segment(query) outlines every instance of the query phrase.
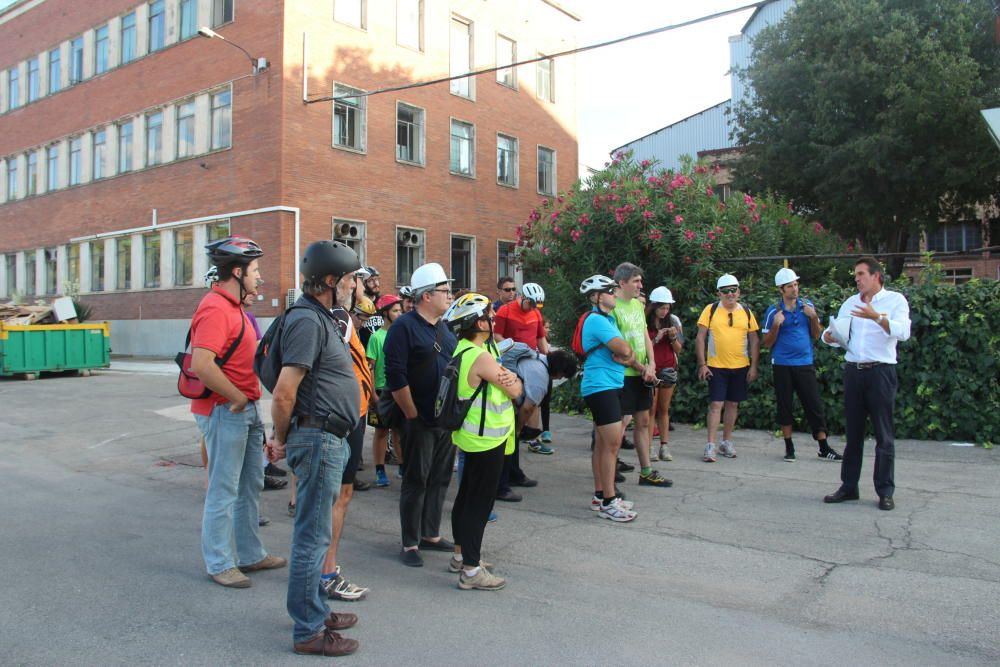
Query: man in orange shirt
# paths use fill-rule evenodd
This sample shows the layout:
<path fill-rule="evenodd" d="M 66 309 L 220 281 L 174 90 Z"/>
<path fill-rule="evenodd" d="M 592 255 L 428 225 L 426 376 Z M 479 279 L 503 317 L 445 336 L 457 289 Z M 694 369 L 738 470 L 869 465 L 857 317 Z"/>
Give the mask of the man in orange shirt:
<path fill-rule="evenodd" d="M 264 251 L 250 239 L 230 237 L 206 245 L 211 263 L 217 267 L 218 280 L 198 306 L 191 323 L 192 369 L 211 392 L 208 397 L 192 400 L 191 409 L 205 440 L 208 453 L 208 479 L 202 523 L 202 553 L 209 577 L 221 586 L 246 589 L 251 583 L 245 572 L 285 567 L 287 560 L 267 554 L 258 536 L 259 499 L 264 480 L 262 452 L 264 429 L 258 406 L 261 390 L 253 368 L 257 339 L 241 305 L 247 297 L 255 295 L 261 283 L 258 262 Z M 231 348 L 233 352 L 224 365 L 219 363 Z"/>

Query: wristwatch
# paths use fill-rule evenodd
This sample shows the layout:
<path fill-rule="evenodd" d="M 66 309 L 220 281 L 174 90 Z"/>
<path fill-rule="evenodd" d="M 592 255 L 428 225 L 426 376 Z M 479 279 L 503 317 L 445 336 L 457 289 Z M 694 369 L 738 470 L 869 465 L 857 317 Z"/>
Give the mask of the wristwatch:
<path fill-rule="evenodd" d="M 881 324 L 886 319 L 886 315 L 884 313 L 880 313 L 877 319 L 878 324 Z"/>

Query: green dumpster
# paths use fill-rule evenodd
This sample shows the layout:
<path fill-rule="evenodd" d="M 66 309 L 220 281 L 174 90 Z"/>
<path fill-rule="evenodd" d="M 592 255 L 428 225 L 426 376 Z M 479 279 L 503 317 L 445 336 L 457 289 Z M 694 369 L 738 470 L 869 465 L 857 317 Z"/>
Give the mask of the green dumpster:
<path fill-rule="evenodd" d="M 0 323 L 0 377 L 23 373 L 33 378 L 40 372 L 74 370 L 83 371 L 110 366 L 110 330 L 108 322 L 96 323 L 48 325 L 9 325 Z"/>

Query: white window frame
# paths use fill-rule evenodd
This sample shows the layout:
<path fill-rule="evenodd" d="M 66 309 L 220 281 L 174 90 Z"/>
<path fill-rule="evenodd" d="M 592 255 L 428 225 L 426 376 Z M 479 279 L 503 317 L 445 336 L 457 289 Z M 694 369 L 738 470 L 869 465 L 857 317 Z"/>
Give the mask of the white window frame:
<path fill-rule="evenodd" d="M 497 239 L 496 244 L 496 262 L 497 274 L 496 279 L 498 282 L 501 277 L 509 276 L 513 278 L 516 284 L 523 285 L 523 271 L 519 268 L 513 268 L 510 273 L 502 273 L 499 268 L 501 263 L 500 258 L 501 243 L 510 244 L 513 250 L 513 253 L 516 257 L 517 247 L 516 240 L 501 239 Z"/>
<path fill-rule="evenodd" d="M 520 156 L 519 143 L 519 139 L 512 135 L 501 132 L 496 132 L 496 157 L 497 167 L 496 180 L 497 184 L 506 187 L 517 189 L 519 186 L 519 160 Z M 500 148 L 499 144 L 501 137 L 512 140 L 514 145 L 513 152 L 513 179 L 511 183 L 500 180 L 499 165 Z"/>
<path fill-rule="evenodd" d="M 105 24 L 95 28 L 94 37 L 93 70 L 94 76 L 100 75 L 112 69 L 111 60 L 111 43 L 110 24 Z M 104 49 L 104 69 L 99 69 L 100 49 L 99 47 L 100 43 L 98 36 L 100 30 L 105 30 Z"/>
<path fill-rule="evenodd" d="M 548 196 L 555 196 L 558 190 L 557 181 L 557 151 L 553 148 L 538 144 L 536 147 L 536 164 L 535 183 L 537 193 Z M 546 192 L 539 188 L 538 177 L 541 170 L 541 164 L 540 155 L 542 150 L 550 151 L 552 155 L 552 172 L 551 176 L 552 184 L 552 188 L 551 192 Z"/>
<path fill-rule="evenodd" d="M 400 245 L 400 232 L 419 232 L 421 236 L 421 242 L 416 246 L 409 246 L 418 248 L 417 255 L 411 268 L 411 272 L 426 262 L 427 238 L 427 233 L 426 229 L 417 227 L 402 225 L 396 225 L 394 231 L 394 263 L 395 279 L 397 288 L 410 283 L 408 279 L 405 283 L 400 281 L 399 260 L 399 256 L 400 248 L 406 247 Z"/>
<path fill-rule="evenodd" d="M 424 0 L 396 0 L 396 41 L 397 45 L 422 53 L 424 49 Z M 417 4 L 417 45 L 409 44 L 400 40 L 400 27 L 402 16 L 400 9 L 400 1 L 415 1 Z"/>
<path fill-rule="evenodd" d="M 361 266 L 367 265 L 367 222 L 363 220 L 354 219 L 337 216 L 332 216 L 331 221 L 331 238 L 338 241 L 344 242 L 357 252 Z M 341 228 L 345 226 L 358 228 L 356 235 L 342 233 Z"/>
<path fill-rule="evenodd" d="M 196 133 L 197 120 L 196 103 L 194 98 L 190 98 L 176 103 L 175 128 L 175 159 L 179 160 L 191 157 L 198 154 L 197 146 L 195 137 Z M 188 152 L 181 155 L 182 138 L 181 133 L 182 122 L 189 119 L 190 125 L 190 142 Z M 190 114 L 186 116 L 181 116 L 182 109 L 186 106 L 190 106 Z"/>
<path fill-rule="evenodd" d="M 83 81 L 85 77 L 85 66 L 84 62 L 86 47 L 83 34 L 69 40 L 69 57 L 68 61 L 69 71 L 69 81 L 70 85 L 74 85 Z M 74 50 L 77 43 L 79 44 L 79 51 Z M 79 58 L 76 57 L 79 53 Z"/>
<path fill-rule="evenodd" d="M 500 85 L 513 90 L 518 90 L 518 73 L 516 67 L 507 67 L 504 69 L 499 69 L 495 72 L 496 76 L 496 82 Z M 501 33 L 497 33 L 495 37 L 495 61 L 497 67 L 501 66 L 501 41 L 509 43 L 511 47 L 510 54 L 510 63 L 517 63 L 517 42 Z M 507 84 L 505 73 L 509 73 L 510 77 L 513 80 Z"/>
<path fill-rule="evenodd" d="M 367 152 L 367 97 L 363 96 L 355 98 L 359 101 L 357 105 L 351 105 L 339 100 L 332 101 L 333 111 L 331 126 L 332 136 L 331 144 L 333 148 L 363 154 Z M 359 122 L 357 130 L 359 147 L 337 143 L 337 112 L 340 107 L 354 110 L 359 116 Z M 361 89 L 334 82 L 334 97 L 367 92 Z M 346 120 L 349 110 L 345 115 Z"/>
<path fill-rule="evenodd" d="M 397 100 L 396 105 L 396 140 L 394 147 L 396 161 L 402 164 L 422 167 L 426 165 L 426 109 L 403 101 Z M 401 106 L 419 112 L 421 122 L 414 124 L 418 130 L 417 147 L 417 160 L 408 160 L 400 157 L 398 140 L 399 134 L 399 114 Z"/>
<path fill-rule="evenodd" d="M 455 275 L 454 256 L 454 249 L 453 244 L 456 239 L 462 239 L 470 241 L 469 260 L 469 284 L 463 287 L 475 292 L 477 285 L 477 249 L 476 236 L 467 234 L 455 233 L 449 233 L 449 277 L 454 279 Z M 455 289 L 463 288 L 459 286 Z"/>
<path fill-rule="evenodd" d="M 349 26 L 358 30 L 367 31 L 367 0 L 333 0 L 333 9 L 332 7 L 333 20 L 339 24 Z M 338 18 L 337 13 L 338 6 L 344 6 L 340 3 L 346 3 L 348 2 L 352 4 L 356 2 L 359 6 L 359 23 L 354 23 L 349 20 L 346 20 L 342 17 Z"/>
<path fill-rule="evenodd" d="M 476 178 L 476 127 L 474 123 L 450 116 L 449 129 L 449 158 L 448 162 L 449 166 L 449 173 L 466 178 Z M 472 131 L 470 151 L 470 169 L 469 173 L 464 173 L 460 171 L 456 171 L 452 168 L 451 149 L 453 134 L 452 130 L 455 123 L 459 123 L 471 127 Z"/>
<path fill-rule="evenodd" d="M 456 14 L 452 14 L 449 23 L 449 77 L 473 71 L 475 59 L 474 24 L 471 20 Z M 455 57 L 452 51 L 455 45 L 452 41 L 455 23 L 464 24 L 467 30 L 467 37 L 468 59 L 458 68 Z M 455 96 L 474 101 L 476 97 L 475 77 L 469 76 L 464 78 L 449 81 L 449 92 Z M 467 86 L 467 92 L 460 91 L 462 86 Z M 463 70 L 457 73 L 456 69 Z"/>
<path fill-rule="evenodd" d="M 209 150 L 211 151 L 228 149 L 232 147 L 233 141 L 233 92 L 231 87 L 232 86 L 209 92 Z M 225 119 L 228 123 L 229 128 L 227 144 L 215 146 L 216 134 L 216 113 L 223 113 L 222 109 L 228 109 L 228 117 Z M 228 105 L 220 106 L 215 106 L 215 100 L 217 96 L 229 92 L 229 100 Z"/>
<path fill-rule="evenodd" d="M 555 103 L 555 61 L 551 58 L 536 62 L 536 97 L 543 100 L 551 103 Z M 543 67 L 547 62 L 547 85 L 540 86 L 539 83 L 542 79 Z M 545 54 L 538 53 L 536 57 L 545 58 Z M 547 87 L 547 94 L 542 93 Z"/>

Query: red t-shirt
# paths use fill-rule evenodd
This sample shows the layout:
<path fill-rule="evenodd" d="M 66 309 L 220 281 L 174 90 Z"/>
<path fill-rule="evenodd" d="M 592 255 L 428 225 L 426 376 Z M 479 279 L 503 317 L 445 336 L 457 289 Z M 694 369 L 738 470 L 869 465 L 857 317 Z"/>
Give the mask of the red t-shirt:
<path fill-rule="evenodd" d="M 522 310 L 519 300 L 504 305 L 496 312 L 494 323 L 494 332 L 505 338 L 509 338 L 526 344 L 531 348 L 537 350 L 538 346 L 538 339 L 545 336 L 542 314 L 535 308 L 526 311 Z"/>
<path fill-rule="evenodd" d="M 666 368 L 676 368 L 677 364 L 676 354 L 668 337 L 664 336 L 659 343 L 655 343 L 655 339 L 658 332 L 654 329 L 649 329 L 648 333 L 653 344 L 654 358 L 655 367 L 657 371 Z"/>
<path fill-rule="evenodd" d="M 256 337 L 253 326 L 247 317 L 237 298 L 214 284 L 212 289 L 201 301 L 192 319 L 191 328 L 191 347 L 209 349 L 217 357 L 223 357 L 239 335 L 243 322 L 245 329 L 239 347 L 221 369 L 226 377 L 251 400 L 258 400 L 261 395 L 260 385 L 253 369 L 253 361 L 257 345 Z M 214 392 L 208 398 L 191 400 L 192 413 L 208 416 L 215 405 L 227 402 L 225 397 Z"/>

